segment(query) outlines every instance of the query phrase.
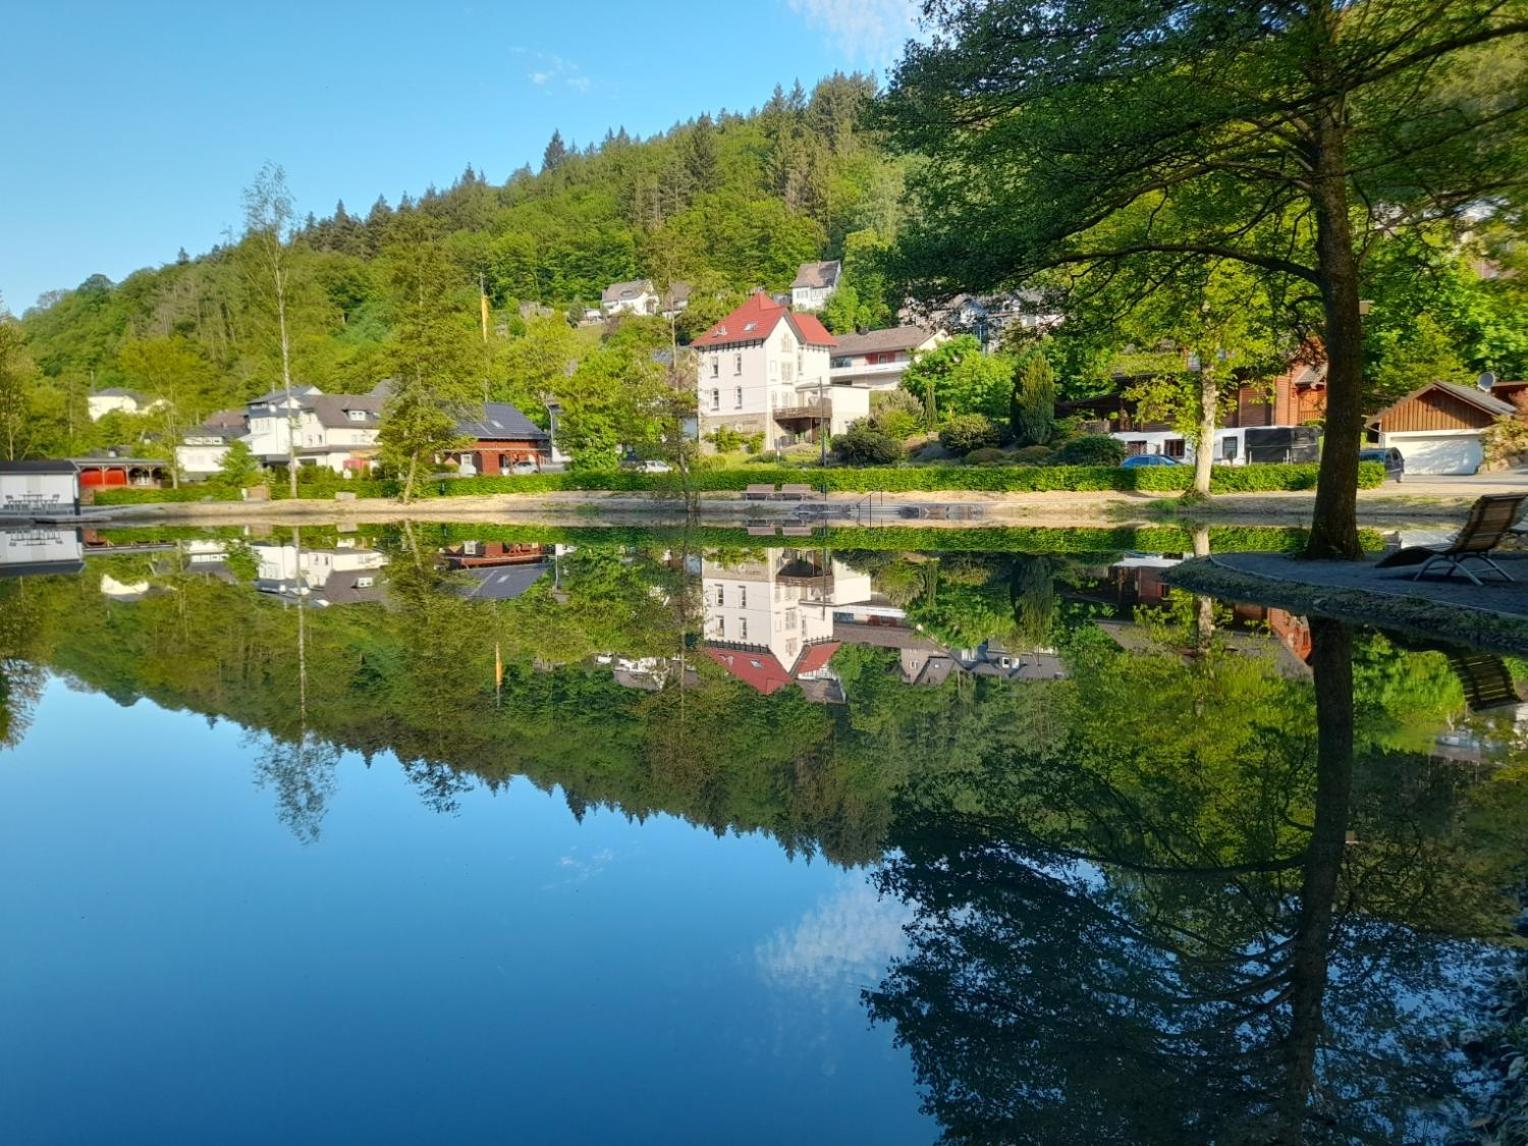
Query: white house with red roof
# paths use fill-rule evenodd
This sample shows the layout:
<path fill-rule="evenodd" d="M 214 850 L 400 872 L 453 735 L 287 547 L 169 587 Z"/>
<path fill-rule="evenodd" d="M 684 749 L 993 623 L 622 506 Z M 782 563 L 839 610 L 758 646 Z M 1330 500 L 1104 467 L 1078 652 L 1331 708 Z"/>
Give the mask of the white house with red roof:
<path fill-rule="evenodd" d="M 854 421 L 869 415 L 868 391 L 833 383 L 830 365 L 836 341 L 813 314 L 796 313 L 760 291 L 691 343 L 697 363 L 697 397 L 699 428 L 702 439 L 723 427 L 747 434 L 763 434 L 767 449 L 815 439 L 824 427 L 830 435 L 841 433 Z"/>
<path fill-rule="evenodd" d="M 842 699 L 842 688 L 828 663 L 840 645 L 835 636 L 835 613 L 872 600 L 871 577 L 817 550 L 769 549 L 761 558 L 722 563 L 708 558 L 702 564 L 705 652 L 723 669 L 761 693 L 770 694 L 793 683 L 802 687 L 810 699 L 829 702 Z"/>

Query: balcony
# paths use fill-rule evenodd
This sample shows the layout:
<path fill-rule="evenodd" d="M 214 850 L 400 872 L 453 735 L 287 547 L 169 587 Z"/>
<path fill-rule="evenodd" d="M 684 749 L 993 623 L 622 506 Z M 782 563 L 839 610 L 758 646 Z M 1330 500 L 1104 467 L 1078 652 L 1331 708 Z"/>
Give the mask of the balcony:
<path fill-rule="evenodd" d="M 863 363 L 830 367 L 830 378 L 834 383 L 843 384 L 857 381 L 896 383 L 911 363 L 906 360 L 893 362 L 869 364 Z"/>
<path fill-rule="evenodd" d="M 796 403 L 786 406 L 776 407 L 771 413 L 776 422 L 803 421 L 818 422 L 831 420 L 832 411 L 832 401 L 809 401 Z"/>

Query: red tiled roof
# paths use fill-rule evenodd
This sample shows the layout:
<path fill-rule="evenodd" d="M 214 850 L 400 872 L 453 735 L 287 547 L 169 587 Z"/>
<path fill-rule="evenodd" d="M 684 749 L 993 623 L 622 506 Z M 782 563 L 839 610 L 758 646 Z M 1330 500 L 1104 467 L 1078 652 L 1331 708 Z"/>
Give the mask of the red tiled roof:
<path fill-rule="evenodd" d="M 815 346 L 835 347 L 838 343 L 814 315 L 805 313 L 791 313 L 790 318 L 804 344 Z"/>
<path fill-rule="evenodd" d="M 807 345 L 831 347 L 837 344 L 815 316 L 793 313 L 762 292 L 757 292 L 691 344 L 696 348 L 766 340 L 782 319 L 791 323 L 801 341 Z"/>
<path fill-rule="evenodd" d="M 802 653 L 798 660 L 794 671 L 797 676 L 818 670 L 827 665 L 840 646 L 836 641 L 808 646 Z"/>
<path fill-rule="evenodd" d="M 705 651 L 722 668 L 762 694 L 769 695 L 793 682 L 791 676 L 771 653 L 706 646 Z"/>

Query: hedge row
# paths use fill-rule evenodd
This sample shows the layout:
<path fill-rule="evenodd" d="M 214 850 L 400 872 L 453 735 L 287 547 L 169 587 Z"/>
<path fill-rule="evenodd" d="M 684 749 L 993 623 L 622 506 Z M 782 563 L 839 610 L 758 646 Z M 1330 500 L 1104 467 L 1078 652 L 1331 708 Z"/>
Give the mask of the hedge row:
<path fill-rule="evenodd" d="M 1193 483 L 1190 467 L 1018 466 L 909 466 L 872 468 L 830 468 L 812 471 L 767 467 L 703 470 L 691 475 L 691 488 L 705 492 L 742 491 L 752 484 L 806 484 L 836 492 L 870 493 L 962 491 L 993 492 L 1136 491 L 1169 493 L 1186 490 Z M 634 472 L 576 471 L 559 474 L 462 478 L 443 483 L 427 491 L 458 495 L 509 493 L 538 493 L 567 490 L 668 493 L 677 495 L 684 487 L 679 475 Z M 1216 468 L 1212 474 L 1212 491 L 1221 493 L 1308 490 L 1316 486 L 1319 466 L 1312 464 L 1272 464 Z M 1367 462 L 1360 464 L 1360 487 L 1375 488 L 1384 480 L 1383 465 Z"/>
<path fill-rule="evenodd" d="M 220 501 L 238 501 L 242 499 L 239 492 L 205 484 L 192 484 L 177 489 L 143 488 L 112 488 L 100 489 L 95 492 L 92 503 L 97 506 L 108 506 L 150 503 Z"/>
<path fill-rule="evenodd" d="M 836 492 L 873 493 L 962 491 L 983 492 L 1130 491 L 1169 493 L 1187 490 L 1193 481 L 1190 467 L 1018 466 L 908 466 L 904 467 L 801 469 L 758 467 L 701 470 L 690 476 L 691 489 L 704 492 L 740 492 L 750 485 L 806 484 Z M 416 493 L 422 497 L 586 491 L 649 493 L 677 496 L 684 489 L 680 475 L 621 471 L 572 471 L 514 476 L 477 476 L 419 483 Z M 1212 490 L 1220 494 L 1314 489 L 1319 467 L 1313 464 L 1270 464 L 1215 468 L 1212 475 Z M 143 501 L 237 500 L 237 494 L 197 485 L 176 490 L 113 490 L 97 494 L 97 505 L 124 504 Z M 402 483 L 389 479 L 355 479 L 337 485 L 298 491 L 300 496 L 329 501 L 338 489 L 366 498 L 397 497 Z M 1380 463 L 1360 463 L 1360 486 L 1369 489 L 1380 485 L 1385 475 Z M 277 500 L 287 497 L 285 487 L 276 486 L 270 493 Z"/>

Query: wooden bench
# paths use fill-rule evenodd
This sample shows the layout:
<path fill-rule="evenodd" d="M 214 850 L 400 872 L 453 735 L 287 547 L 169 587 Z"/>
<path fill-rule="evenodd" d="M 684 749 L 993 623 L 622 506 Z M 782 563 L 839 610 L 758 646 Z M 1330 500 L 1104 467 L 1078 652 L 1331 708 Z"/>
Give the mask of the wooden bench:
<path fill-rule="evenodd" d="M 772 484 L 750 484 L 744 489 L 744 500 L 769 500 L 774 496 L 776 487 Z"/>
<path fill-rule="evenodd" d="M 814 531 L 812 527 L 808 525 L 783 525 L 780 531 L 783 536 L 794 537 L 808 537 L 812 536 Z"/>
<path fill-rule="evenodd" d="M 747 526 L 747 534 L 750 536 L 758 536 L 771 537 L 775 535 L 776 531 L 776 527 L 771 524 L 766 525 L 751 525 Z"/>
<path fill-rule="evenodd" d="M 778 496 L 780 500 L 803 500 L 813 493 L 812 486 L 805 484 L 785 484 L 780 487 Z"/>

